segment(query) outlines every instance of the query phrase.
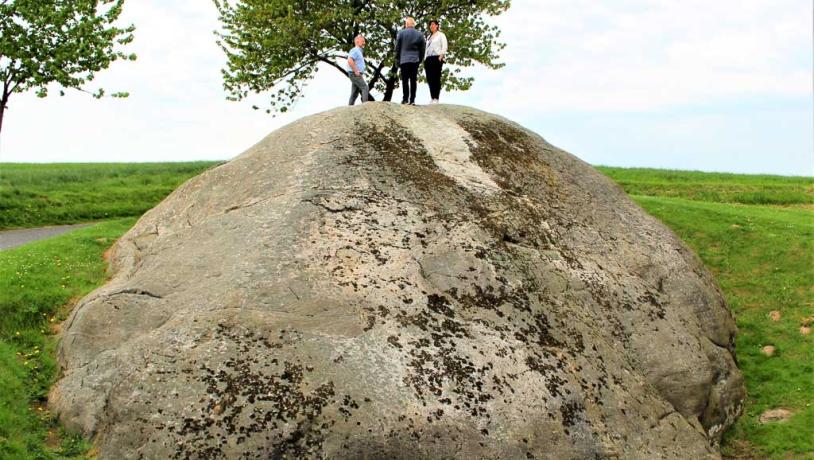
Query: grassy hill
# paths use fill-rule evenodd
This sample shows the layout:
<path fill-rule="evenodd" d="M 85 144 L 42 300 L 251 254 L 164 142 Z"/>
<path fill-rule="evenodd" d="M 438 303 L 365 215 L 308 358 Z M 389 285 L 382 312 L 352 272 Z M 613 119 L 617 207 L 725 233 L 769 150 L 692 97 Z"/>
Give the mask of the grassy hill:
<path fill-rule="evenodd" d="M 693 249 L 716 277 L 736 317 L 740 333 L 737 339 L 738 360 L 746 378 L 748 397 L 744 416 L 726 435 L 722 449 L 725 455 L 735 458 L 814 458 L 814 336 L 801 334 L 802 325 L 814 322 L 814 178 L 721 174 L 643 169 L 602 168 L 598 168 L 621 185 L 645 210 L 663 221 Z M 188 163 L 184 164 L 0 165 L 0 227 L 19 227 L 78 222 L 119 216 L 127 219 L 106 220 L 94 226 L 48 240 L 0 252 L 0 458 L 81 458 L 89 446 L 85 441 L 62 432 L 43 405 L 50 385 L 56 377 L 54 350 L 58 323 L 67 316 L 71 303 L 105 281 L 103 253 L 138 217 L 182 182 L 215 163 Z M 782 407 L 794 413 L 788 421 L 760 424 L 759 417 L 765 410 Z M 774 345 L 776 352 L 769 358 L 760 352 L 764 345 Z M 770 312 L 779 312 L 779 318 L 771 319 Z"/>
<path fill-rule="evenodd" d="M 0 229 L 19 228 L 67 224 L 141 215 L 151 208 L 186 180 L 219 163 L 209 162 L 190 162 L 186 163 L 48 164 L 28 164 L 0 163 Z"/>
<path fill-rule="evenodd" d="M 652 196 L 682 198 L 695 201 L 757 205 L 777 205 L 781 206 L 814 205 L 814 178 L 767 175 L 749 175 L 725 173 L 707 173 L 687 171 L 629 168 L 597 167 L 601 171 L 623 187 L 630 196 Z"/>

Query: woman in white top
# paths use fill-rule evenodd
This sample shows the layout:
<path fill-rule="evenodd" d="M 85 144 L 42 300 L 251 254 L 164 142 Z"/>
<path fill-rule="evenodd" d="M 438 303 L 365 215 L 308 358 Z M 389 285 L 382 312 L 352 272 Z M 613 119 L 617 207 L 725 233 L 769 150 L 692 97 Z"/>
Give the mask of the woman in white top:
<path fill-rule="evenodd" d="M 430 22 L 431 35 L 427 38 L 426 45 L 426 57 L 424 62 L 424 66 L 427 80 L 430 88 L 432 103 L 438 103 L 440 98 L 442 70 L 448 45 L 446 37 L 444 33 L 440 32 L 438 21 L 434 20 Z"/>

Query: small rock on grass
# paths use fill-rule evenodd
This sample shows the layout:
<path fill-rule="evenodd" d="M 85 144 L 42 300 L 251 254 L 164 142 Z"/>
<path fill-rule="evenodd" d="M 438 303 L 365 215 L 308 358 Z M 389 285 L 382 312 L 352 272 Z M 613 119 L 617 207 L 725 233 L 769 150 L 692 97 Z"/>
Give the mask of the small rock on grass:
<path fill-rule="evenodd" d="M 801 326 L 799 330 L 802 335 L 810 335 L 811 331 L 811 328 L 808 326 Z"/>
<path fill-rule="evenodd" d="M 770 357 L 774 355 L 776 350 L 775 346 L 769 345 L 768 345 L 761 348 L 761 354 L 762 352 L 765 356 Z"/>
<path fill-rule="evenodd" d="M 770 312 L 768 316 L 773 321 L 779 321 L 781 318 L 781 314 L 779 311 L 775 310 L 774 310 Z"/>
<path fill-rule="evenodd" d="M 782 422 L 788 420 L 793 414 L 790 410 L 781 408 L 767 410 L 759 416 L 759 422 L 762 424 L 773 422 Z"/>

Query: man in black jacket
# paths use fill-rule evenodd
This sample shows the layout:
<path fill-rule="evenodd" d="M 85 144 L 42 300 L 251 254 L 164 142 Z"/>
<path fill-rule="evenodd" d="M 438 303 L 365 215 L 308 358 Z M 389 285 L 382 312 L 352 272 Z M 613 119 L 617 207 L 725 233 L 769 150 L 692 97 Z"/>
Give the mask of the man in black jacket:
<path fill-rule="evenodd" d="M 402 104 L 408 104 L 415 105 L 416 92 L 417 88 L 417 76 L 419 63 L 423 61 L 424 57 L 426 44 L 424 36 L 415 29 L 415 21 L 411 16 L 405 19 L 405 28 L 398 33 L 396 44 L 396 61 L 400 67 L 403 93 Z"/>

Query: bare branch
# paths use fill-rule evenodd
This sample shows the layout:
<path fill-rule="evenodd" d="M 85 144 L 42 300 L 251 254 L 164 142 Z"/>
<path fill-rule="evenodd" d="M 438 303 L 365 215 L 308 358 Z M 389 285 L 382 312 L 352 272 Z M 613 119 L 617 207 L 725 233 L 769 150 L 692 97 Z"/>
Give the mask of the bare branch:
<path fill-rule="evenodd" d="M 328 64 L 340 71 L 342 73 L 346 75 L 347 74 L 347 70 L 343 68 L 334 61 L 333 60 L 323 56 L 318 56 L 318 60 L 320 61 Z"/>

